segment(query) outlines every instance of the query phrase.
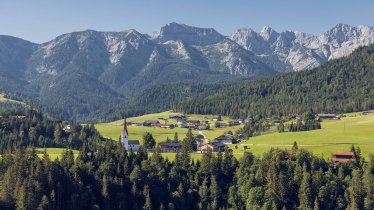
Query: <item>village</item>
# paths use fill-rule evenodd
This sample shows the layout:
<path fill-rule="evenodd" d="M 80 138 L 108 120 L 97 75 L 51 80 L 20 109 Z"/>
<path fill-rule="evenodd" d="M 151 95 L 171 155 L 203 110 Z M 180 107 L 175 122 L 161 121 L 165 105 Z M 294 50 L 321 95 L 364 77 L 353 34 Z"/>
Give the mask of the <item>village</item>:
<path fill-rule="evenodd" d="M 244 124 L 248 119 L 244 120 L 231 120 L 227 122 L 223 122 L 220 115 L 216 118 L 210 119 L 206 118 L 203 120 L 196 120 L 188 119 L 185 115 L 179 114 L 181 115 L 170 115 L 168 119 L 162 118 L 157 119 L 159 120 L 147 120 L 143 121 L 127 122 L 126 119 L 124 120 L 123 127 L 121 134 L 121 142 L 127 150 L 131 150 L 136 151 L 140 148 L 140 140 L 128 140 L 129 135 L 128 126 L 143 126 L 164 129 L 173 129 L 177 127 L 192 130 L 197 130 L 198 134 L 193 137 L 194 142 L 196 146 L 194 149 L 196 153 L 205 153 L 209 151 L 215 152 L 224 151 L 225 146 L 235 144 L 241 141 L 246 139 L 247 137 L 240 135 L 235 138 L 232 133 L 225 133 L 211 140 L 206 137 L 203 132 L 204 130 L 208 130 L 211 128 L 210 121 L 214 122 L 214 127 L 219 128 L 237 126 Z M 163 142 L 159 142 L 157 146 L 160 152 L 165 153 L 175 153 L 181 150 L 182 146 L 181 141 L 165 141 Z M 147 148 L 148 152 L 153 152 L 156 148 Z M 167 123 L 172 120 L 177 123 L 175 124 Z"/>
<path fill-rule="evenodd" d="M 223 121 L 220 116 L 212 118 L 204 117 L 204 120 L 190 119 L 186 115 L 180 114 L 178 115 L 170 115 L 167 119 L 163 118 L 159 118 L 156 120 L 150 120 L 127 122 L 124 120 L 121 136 L 121 141 L 126 149 L 136 151 L 140 148 L 140 140 L 129 140 L 129 133 L 131 135 L 128 130 L 129 126 L 137 126 L 151 127 L 159 129 L 168 129 L 183 128 L 196 131 L 193 137 L 195 145 L 194 152 L 200 154 L 210 151 L 214 153 L 224 151 L 226 146 L 238 144 L 242 148 L 246 150 L 248 147 L 238 143 L 245 142 L 249 137 L 242 135 L 233 135 L 232 132 L 224 132 L 217 137 L 209 139 L 203 132 L 207 130 L 217 128 L 242 126 L 252 118 L 232 120 L 232 119 Z M 147 152 L 154 152 L 156 148 L 162 153 L 176 153 L 180 151 L 182 147 L 182 142 L 168 139 L 159 142 L 152 148 L 147 148 Z M 331 161 L 335 163 L 344 163 L 354 159 L 354 153 L 346 151 L 332 151 L 331 156 Z M 327 120 L 339 121 L 344 115 L 330 114 L 316 114 L 315 118 L 320 121 Z M 370 110 L 359 113 L 363 116 L 372 115 L 374 111 Z M 294 115 L 294 120 L 302 120 L 302 115 Z M 232 150 L 233 146 L 228 150 Z"/>

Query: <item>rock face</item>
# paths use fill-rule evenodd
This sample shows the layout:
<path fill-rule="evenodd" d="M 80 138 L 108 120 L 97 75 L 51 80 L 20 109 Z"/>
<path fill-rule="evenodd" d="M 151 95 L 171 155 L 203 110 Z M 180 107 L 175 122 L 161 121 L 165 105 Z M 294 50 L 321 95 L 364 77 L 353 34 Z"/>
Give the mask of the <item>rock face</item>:
<path fill-rule="evenodd" d="M 265 27 L 258 33 L 250 29 L 239 29 L 227 37 L 220 34 L 212 28 L 200 28 L 174 23 L 170 23 L 161 28 L 160 32 L 151 36 L 142 34 L 133 29 L 120 32 L 101 32 L 89 30 L 65 34 L 43 44 L 35 44 L 18 38 L 6 36 L 0 36 L 0 90 L 12 93 L 20 93 L 31 98 L 35 99 L 43 105 L 54 109 L 66 116 L 85 115 L 110 104 L 117 103 L 126 99 L 153 85 L 183 81 L 188 82 L 206 82 L 240 78 L 251 78 L 271 75 L 279 72 L 296 71 L 314 68 L 328 60 L 348 55 L 357 47 L 374 43 L 374 28 L 366 26 L 351 27 L 347 25 L 339 24 L 321 36 L 310 35 L 305 33 L 288 31 L 279 33 L 269 27 Z"/>
<path fill-rule="evenodd" d="M 261 57 L 263 62 L 269 65 L 275 70 L 279 72 L 292 71 L 297 71 L 314 68 L 329 60 L 349 55 L 354 50 L 361 46 L 368 45 L 374 43 L 374 28 L 362 25 L 355 27 L 343 24 L 338 24 L 321 36 L 317 36 L 299 32 L 287 31 L 279 33 L 268 27 L 264 27 L 259 34 L 250 29 L 239 29 L 230 35 L 230 39 L 239 44 L 247 50 L 253 52 L 256 56 Z"/>

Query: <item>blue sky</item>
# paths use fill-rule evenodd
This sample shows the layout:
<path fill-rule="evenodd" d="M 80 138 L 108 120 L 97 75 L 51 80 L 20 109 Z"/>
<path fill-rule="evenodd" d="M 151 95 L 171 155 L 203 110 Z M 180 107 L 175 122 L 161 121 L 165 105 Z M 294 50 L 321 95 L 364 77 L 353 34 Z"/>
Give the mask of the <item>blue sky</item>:
<path fill-rule="evenodd" d="M 252 28 L 258 32 L 264 25 L 269 26 L 278 31 L 291 30 L 301 31 L 316 34 L 321 34 L 338 23 L 346 23 L 352 25 L 357 25 L 361 24 L 374 26 L 374 0 L 368 0 L 308 0 L 261 0 L 256 1 L 248 0 L 137 0 L 130 1 L 123 0 L 0 0 L 0 34 L 20 37 L 38 43 L 50 40 L 60 34 L 88 29 L 108 31 L 120 31 L 133 28 L 142 33 L 151 33 L 159 30 L 161 26 L 171 22 L 175 22 L 202 27 L 212 27 L 221 33 L 227 35 L 239 28 Z"/>

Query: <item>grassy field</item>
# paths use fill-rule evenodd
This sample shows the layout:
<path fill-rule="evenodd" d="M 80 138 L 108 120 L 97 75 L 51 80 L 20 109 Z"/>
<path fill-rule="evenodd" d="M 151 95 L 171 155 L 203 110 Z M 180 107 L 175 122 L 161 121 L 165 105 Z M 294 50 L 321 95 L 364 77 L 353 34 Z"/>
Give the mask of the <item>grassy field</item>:
<path fill-rule="evenodd" d="M 352 144 L 359 146 L 364 157 L 367 158 L 370 154 L 374 154 L 374 115 L 365 116 L 360 113 L 348 113 L 340 120 L 326 120 L 321 123 L 323 129 L 303 132 L 268 133 L 270 134 L 250 138 L 250 139 L 237 145 L 229 145 L 233 150 L 236 157 L 241 157 L 244 151 L 242 146 L 247 146 L 249 151 L 259 156 L 273 148 L 290 149 L 295 141 L 298 143 L 299 148 L 304 148 L 324 158 L 330 158 L 333 151 L 349 151 Z M 179 128 L 171 129 L 164 129 L 158 128 L 129 126 L 130 139 L 137 139 L 141 140 L 144 132 L 151 132 L 158 142 L 164 141 L 168 136 L 171 140 L 177 131 L 181 140 L 185 135 L 188 129 Z M 123 120 L 113 122 L 95 125 L 99 132 L 106 137 L 118 140 L 122 126 Z M 162 113 L 152 114 L 128 119 L 128 122 L 150 120 L 155 120 L 159 118 L 167 118 L 169 115 L 176 114 L 171 112 L 164 112 Z M 219 128 L 202 132 L 210 139 L 212 139 L 230 130 L 233 131 L 237 130 L 240 126 L 235 127 Z M 209 120 L 211 127 L 215 127 L 212 119 L 217 116 L 209 115 L 188 115 L 188 119 Z M 170 153 L 162 155 L 172 160 L 174 159 L 175 154 Z M 192 154 L 193 159 L 199 159 L 203 156 L 200 154 Z M 229 118 L 223 116 L 223 120 L 227 122 Z M 171 120 L 167 123 L 177 123 Z M 194 135 L 199 131 L 193 131 Z"/>
<path fill-rule="evenodd" d="M 3 102 L 7 102 L 16 103 L 25 104 L 22 102 L 6 98 L 4 94 L 2 93 L 0 93 L 0 103 Z"/>
<path fill-rule="evenodd" d="M 64 148 L 46 148 L 47 152 L 48 153 L 51 160 L 54 160 L 58 158 L 61 158 L 62 154 L 64 153 L 66 149 Z M 42 158 L 44 150 L 44 148 L 38 148 L 36 149 L 38 153 L 38 155 L 41 159 Z M 73 149 L 74 156 L 77 157 L 77 156 L 79 152 L 80 151 L 74 150 Z"/>
<path fill-rule="evenodd" d="M 129 139 L 142 140 L 142 137 L 145 132 L 151 132 L 157 142 L 165 141 L 168 136 L 172 140 L 175 132 L 178 132 L 179 139 L 183 139 L 187 133 L 188 129 L 184 128 L 177 128 L 171 129 L 157 128 L 141 126 L 128 126 L 129 135 Z M 209 121 L 211 130 L 202 131 L 204 135 L 208 137 L 209 139 L 213 139 L 223 134 L 228 131 L 234 132 L 242 126 L 236 126 L 221 128 L 214 128 L 214 122 L 211 120 L 217 116 L 210 115 L 187 115 L 188 119 L 192 120 Z M 123 125 L 123 120 L 119 120 L 114 122 L 108 123 L 96 124 L 95 126 L 100 133 L 105 137 L 115 140 L 119 140 L 121 130 Z M 128 122 L 142 121 L 149 120 L 157 120 L 160 118 L 167 118 L 171 115 L 178 114 L 171 112 L 161 112 L 163 113 L 151 114 L 127 119 Z M 231 119 L 227 117 L 222 117 L 223 122 L 227 122 Z M 176 123 L 176 120 L 168 120 L 167 124 L 168 123 Z M 198 131 L 193 131 L 194 135 L 198 133 Z M 158 121 L 164 123 L 163 119 Z"/>
<path fill-rule="evenodd" d="M 352 144 L 360 147 L 362 153 L 366 158 L 370 153 L 374 155 L 374 115 L 365 116 L 358 113 L 352 113 L 348 114 L 340 120 L 332 120 L 330 121 L 326 120 L 322 122 L 322 129 L 318 130 L 303 132 L 297 132 L 275 133 L 251 138 L 245 142 L 242 142 L 238 150 L 242 149 L 244 145 L 248 146 L 250 151 L 257 155 L 260 155 L 272 148 L 284 148 L 288 149 L 292 147 L 293 142 L 297 142 L 299 148 L 304 148 L 316 154 L 327 158 L 331 157 L 331 153 L 334 151 L 349 151 Z"/>

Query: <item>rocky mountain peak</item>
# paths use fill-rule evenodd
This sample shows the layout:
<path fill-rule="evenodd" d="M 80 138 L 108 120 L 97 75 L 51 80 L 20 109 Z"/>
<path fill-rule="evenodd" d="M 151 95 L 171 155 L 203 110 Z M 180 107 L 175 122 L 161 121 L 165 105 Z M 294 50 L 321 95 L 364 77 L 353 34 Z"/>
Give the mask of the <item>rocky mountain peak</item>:
<path fill-rule="evenodd" d="M 189 26 L 184 24 L 180 24 L 173 22 L 162 27 L 158 36 L 156 39 L 157 40 L 162 43 L 171 40 L 181 40 L 191 45 L 207 45 L 216 43 L 222 40 L 224 36 L 220 34 L 212 28 L 202 28 Z"/>

